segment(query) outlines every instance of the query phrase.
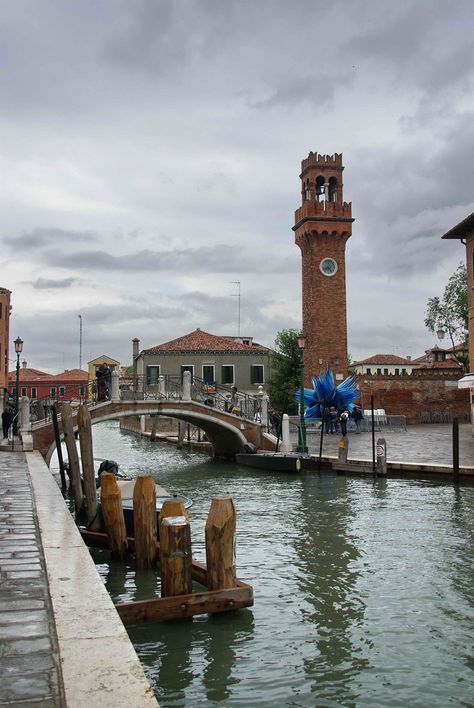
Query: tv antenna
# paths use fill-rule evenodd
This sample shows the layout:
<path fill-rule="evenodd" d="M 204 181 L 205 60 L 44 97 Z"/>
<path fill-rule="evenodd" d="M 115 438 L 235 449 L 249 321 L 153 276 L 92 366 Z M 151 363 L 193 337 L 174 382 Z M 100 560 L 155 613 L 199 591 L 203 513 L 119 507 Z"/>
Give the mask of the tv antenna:
<path fill-rule="evenodd" d="M 240 332 L 241 310 L 241 286 L 240 281 L 231 281 L 230 280 L 231 284 L 236 284 L 238 287 L 238 292 L 236 293 L 231 294 L 231 296 L 239 298 L 238 299 L 238 338 L 240 338 Z"/>

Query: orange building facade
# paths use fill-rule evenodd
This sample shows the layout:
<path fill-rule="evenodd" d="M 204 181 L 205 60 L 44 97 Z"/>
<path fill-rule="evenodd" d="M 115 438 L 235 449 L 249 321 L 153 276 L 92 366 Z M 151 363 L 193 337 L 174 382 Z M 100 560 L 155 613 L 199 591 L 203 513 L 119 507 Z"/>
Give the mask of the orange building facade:
<path fill-rule="evenodd" d="M 10 315 L 11 307 L 10 300 L 12 292 L 5 288 L 0 288 L 0 388 L 3 389 L 7 388 L 8 382 L 9 345 Z"/>

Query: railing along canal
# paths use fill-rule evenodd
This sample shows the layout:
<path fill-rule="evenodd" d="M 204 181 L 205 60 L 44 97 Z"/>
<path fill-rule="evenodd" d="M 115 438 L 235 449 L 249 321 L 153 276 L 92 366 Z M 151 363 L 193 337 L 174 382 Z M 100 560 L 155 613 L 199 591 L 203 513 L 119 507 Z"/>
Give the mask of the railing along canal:
<path fill-rule="evenodd" d="M 151 383 L 146 381 L 145 377 L 139 376 L 128 382 L 112 382 L 112 391 L 111 398 L 115 400 L 113 390 L 117 390 L 117 400 L 124 401 L 182 401 L 190 399 L 219 411 L 234 412 L 244 418 L 264 423 L 263 416 L 267 408 L 264 404 L 265 395 L 261 386 L 258 394 L 250 394 L 228 386 L 206 381 L 197 377 L 192 377 L 186 394 L 185 385 L 181 377 L 166 375 Z M 76 384 L 64 387 L 60 395 L 30 399 L 30 421 L 33 425 L 51 421 L 53 405 L 60 416 L 61 403 L 68 402 L 74 406 L 84 403 L 89 407 L 109 400 L 109 393 L 100 401 L 95 381 L 89 381 L 87 385 L 80 386 Z"/>

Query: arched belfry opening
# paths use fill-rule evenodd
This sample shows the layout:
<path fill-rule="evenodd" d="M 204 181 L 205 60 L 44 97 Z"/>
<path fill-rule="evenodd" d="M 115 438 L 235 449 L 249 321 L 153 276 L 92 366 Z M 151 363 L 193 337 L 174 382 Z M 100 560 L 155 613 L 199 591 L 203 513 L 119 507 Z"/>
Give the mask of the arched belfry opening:
<path fill-rule="evenodd" d="M 316 177 L 316 199 L 319 203 L 325 200 L 325 177 L 322 175 L 320 175 Z"/>
<path fill-rule="evenodd" d="M 343 380 L 348 372 L 346 304 L 345 247 L 352 230 L 352 215 L 351 204 L 343 201 L 342 154 L 326 155 L 310 152 L 307 159 L 302 161 L 300 178 L 304 204 L 295 212 L 295 242 L 300 247 L 302 259 L 302 329 L 306 339 L 305 356 L 305 382 L 309 387 L 312 375 L 318 375 L 330 365 L 337 381 Z"/>

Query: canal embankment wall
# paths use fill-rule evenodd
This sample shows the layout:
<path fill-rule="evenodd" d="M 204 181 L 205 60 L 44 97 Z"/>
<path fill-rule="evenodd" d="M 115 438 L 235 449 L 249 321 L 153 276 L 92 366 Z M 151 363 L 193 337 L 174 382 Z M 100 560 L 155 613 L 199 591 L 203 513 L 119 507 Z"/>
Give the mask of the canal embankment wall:
<path fill-rule="evenodd" d="M 128 635 L 101 580 L 88 549 L 85 545 L 57 484 L 39 451 L 25 453 L 31 481 L 46 567 L 52 611 L 56 628 L 66 707 L 89 708 L 94 705 L 103 708 L 156 708 L 158 704 Z"/>

